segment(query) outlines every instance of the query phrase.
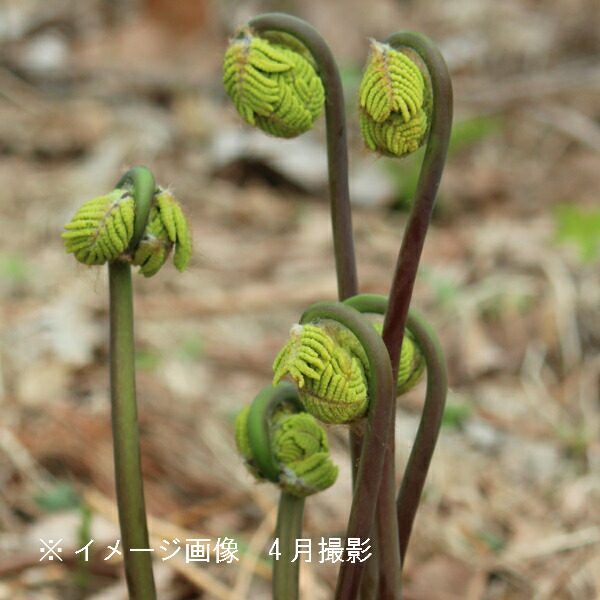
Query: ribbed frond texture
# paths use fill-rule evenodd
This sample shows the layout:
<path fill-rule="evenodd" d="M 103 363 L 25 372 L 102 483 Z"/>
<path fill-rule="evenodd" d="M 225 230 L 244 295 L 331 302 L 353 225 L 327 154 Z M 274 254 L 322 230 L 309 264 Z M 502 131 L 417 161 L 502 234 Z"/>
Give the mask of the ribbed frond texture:
<path fill-rule="evenodd" d="M 92 199 L 79 208 L 70 222 L 65 226 L 66 232 L 62 234 L 66 251 L 73 254 L 78 261 L 88 265 L 98 265 L 114 260 L 126 250 L 133 235 L 134 221 L 134 200 L 129 191 L 116 189 L 108 194 Z"/>
<path fill-rule="evenodd" d="M 183 271 L 188 266 L 192 252 L 192 240 L 190 227 L 180 206 L 171 193 L 158 187 L 153 199 L 145 232 L 137 249 L 130 251 L 129 245 L 133 236 L 135 213 L 135 203 L 130 191 L 122 189 L 116 189 L 105 195 L 86 202 L 75 214 L 71 221 L 65 225 L 66 232 L 62 234 L 66 251 L 74 254 L 77 260 L 88 265 L 99 265 L 117 260 L 129 261 L 140 267 L 139 272 L 147 277 L 154 275 L 165 262 L 173 247 L 175 247 L 174 264 L 179 271 Z"/>
<path fill-rule="evenodd" d="M 431 109 L 431 97 L 428 82 L 419 68 L 407 55 L 394 49 L 388 45 L 372 40 L 370 55 L 359 90 L 360 126 L 365 143 L 369 148 L 388 156 L 399 157 L 405 156 L 415 151 L 424 143 L 429 125 L 429 116 Z"/>
<path fill-rule="evenodd" d="M 309 413 L 293 413 L 283 410 L 275 413 L 271 420 L 271 451 L 280 468 L 280 472 L 278 484 L 283 491 L 298 497 L 304 497 L 325 489 L 334 484 L 339 470 L 330 460 L 328 443 L 325 431 Z M 250 410 L 249 405 L 239 413 L 235 423 L 235 439 L 238 450 L 245 460 L 246 467 L 257 480 L 262 482 L 265 478 L 258 468 L 254 459 L 251 440 L 248 430 L 248 417 Z"/>
<path fill-rule="evenodd" d="M 399 396 L 409 391 L 417 384 L 423 373 L 426 365 L 424 356 L 422 350 L 415 340 L 410 330 L 406 329 L 404 335 L 397 378 L 397 395 Z M 375 328 L 381 335 L 383 327 L 381 323 L 374 323 Z"/>
<path fill-rule="evenodd" d="M 158 272 L 167 259 L 173 247 L 175 247 L 174 260 L 175 267 L 181 272 L 188 266 L 192 252 L 192 243 L 191 232 L 184 214 L 179 204 L 170 192 L 159 188 L 158 192 L 154 197 L 144 235 L 133 257 L 133 264 L 140 266 L 139 272 L 145 276 L 150 277 Z"/>
<path fill-rule="evenodd" d="M 273 367 L 275 384 L 287 373 L 297 382 L 300 400 L 307 411 L 325 423 L 347 423 L 364 416 L 368 406 L 367 367 L 364 351 L 353 334 L 335 321 L 324 319 L 314 324 L 298 325 L 293 326 L 287 343 L 276 358 Z"/>
<path fill-rule="evenodd" d="M 275 425 L 273 432 L 273 447 L 276 458 L 283 468 L 280 480 L 280 486 L 283 491 L 298 497 L 304 497 L 326 489 L 335 483 L 338 473 L 338 467 L 331 462 L 329 455 L 329 447 L 325 431 L 317 422 L 313 416 L 307 413 L 297 413 L 280 418 Z"/>
<path fill-rule="evenodd" d="M 324 319 L 311 324 L 293 326 L 288 341 L 275 360 L 273 367 L 275 385 L 286 375 L 290 375 L 298 386 L 298 395 L 306 411 L 325 423 L 349 423 L 364 416 L 368 408 L 369 397 L 368 384 L 370 369 L 365 351 L 354 334 L 336 321 Z M 397 395 L 406 393 L 417 383 L 425 368 L 424 356 L 408 329 L 403 342 L 397 381 Z M 382 327 L 381 323 L 373 323 L 375 328 L 381 335 Z"/>
<path fill-rule="evenodd" d="M 257 37 L 246 31 L 239 37 L 233 40 L 225 54 L 223 82 L 227 93 L 231 98 L 240 115 L 249 123 L 276 137 L 288 138 L 295 137 L 312 128 L 323 109 L 325 98 L 324 88 L 312 62 L 301 53 L 282 44 L 272 43 L 266 39 Z"/>

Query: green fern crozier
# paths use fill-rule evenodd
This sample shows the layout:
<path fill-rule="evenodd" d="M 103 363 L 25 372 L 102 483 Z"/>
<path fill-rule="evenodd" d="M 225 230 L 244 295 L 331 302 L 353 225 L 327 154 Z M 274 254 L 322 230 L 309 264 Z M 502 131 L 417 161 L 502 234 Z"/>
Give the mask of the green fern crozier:
<path fill-rule="evenodd" d="M 276 411 L 271 420 L 271 450 L 280 470 L 277 483 L 282 491 L 299 498 L 314 494 L 331 486 L 337 480 L 338 468 L 330 460 L 328 443 L 325 431 L 309 413 L 291 413 L 285 409 Z M 248 430 L 248 417 L 250 410 L 249 405 L 239 413 L 235 423 L 235 439 L 238 450 L 245 460 L 246 467 L 257 480 L 264 481 L 265 476 L 256 465 L 252 448 L 252 442 Z"/>
<path fill-rule="evenodd" d="M 365 351 L 354 334 L 336 321 L 323 319 L 311 324 L 293 325 L 289 340 L 275 359 L 273 367 L 274 374 L 273 385 L 277 384 L 288 373 L 297 384 L 299 397 L 306 411 L 324 423 L 333 424 L 350 423 L 365 416 L 368 408 L 369 398 L 368 384 L 370 373 L 369 365 Z M 407 332 L 403 343 L 397 379 L 397 395 L 405 393 L 415 385 L 424 371 L 425 363 L 422 353 L 411 334 Z M 381 324 L 373 323 L 374 327 L 381 333 Z"/>
<path fill-rule="evenodd" d="M 419 68 L 407 55 L 385 44 L 372 40 L 370 58 L 364 73 L 359 92 L 359 114 L 361 131 L 367 147 L 388 156 L 403 157 L 415 151 L 424 143 L 429 125 L 429 116 L 431 109 L 431 94 L 429 90 L 428 81 Z"/>
<path fill-rule="evenodd" d="M 117 260 L 122 260 L 140 267 L 139 272 L 148 278 L 156 274 L 166 261 L 171 251 L 175 246 L 174 263 L 179 272 L 185 270 L 191 258 L 192 250 L 191 229 L 180 206 L 171 193 L 163 188 L 158 187 L 153 198 L 145 231 L 137 248 L 129 248 L 134 233 L 135 205 L 134 198 L 128 189 L 116 189 L 106 195 L 90 200 L 80 207 L 69 223 L 65 225 L 66 232 L 62 234 L 66 251 L 73 254 L 78 261 L 88 265 L 99 265 Z"/>
<path fill-rule="evenodd" d="M 223 80 L 227 94 L 230 96 L 239 114 L 249 123 L 276 137 L 288 138 L 295 137 L 311 129 L 322 112 L 325 99 L 324 88 L 312 62 L 305 54 L 298 51 L 297 45 L 293 48 L 254 35 L 246 28 L 232 41 L 224 57 Z"/>

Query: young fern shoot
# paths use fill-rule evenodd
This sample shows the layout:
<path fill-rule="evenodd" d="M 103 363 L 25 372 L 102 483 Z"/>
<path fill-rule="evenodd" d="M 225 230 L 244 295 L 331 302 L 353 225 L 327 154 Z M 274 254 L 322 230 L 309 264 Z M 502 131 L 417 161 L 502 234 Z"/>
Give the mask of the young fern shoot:
<path fill-rule="evenodd" d="M 415 514 L 439 430 L 445 397 L 446 376 L 439 344 L 422 318 L 411 314 L 408 334 L 405 330 L 414 282 L 448 147 L 452 110 L 452 91 L 445 63 L 434 45 L 422 35 L 404 31 L 381 43 L 372 40 L 370 57 L 359 92 L 360 127 L 367 148 L 392 158 L 407 156 L 426 143 L 426 150 L 415 199 L 403 239 L 389 298 L 359 296 L 354 254 L 348 190 L 346 133 L 343 98 L 338 70 L 325 41 L 306 23 L 288 15 L 275 13 L 259 16 L 240 29 L 226 53 L 224 68 L 224 85 L 241 117 L 269 134 L 288 139 L 309 130 L 324 108 L 326 117 L 331 211 L 339 302 L 318 303 L 309 308 L 292 328 L 289 340 L 274 361 L 274 388 L 263 390 L 247 414 L 248 426 L 238 424 L 235 439 L 253 474 L 275 481 L 283 490 L 277 528 L 288 522 L 301 527 L 301 510 L 291 502 L 285 474 L 275 458 L 276 450 L 247 450 L 246 432 L 254 429 L 261 435 L 284 422 L 284 415 L 259 417 L 255 405 L 274 402 L 279 393 L 291 397 L 290 385 L 279 382 L 287 374 L 297 383 L 293 405 L 326 423 L 349 424 L 354 485 L 347 537 L 376 540 L 372 565 L 349 561 L 341 562 L 335 600 L 401 600 L 401 568 Z M 396 394 L 408 391 L 427 367 L 427 395 L 420 427 L 398 497 L 395 490 L 393 438 Z M 276 565 L 275 598 L 297 598 L 298 572 L 284 571 Z M 383 326 L 376 327 L 362 313 L 385 314 Z M 371 590 L 360 585 L 366 569 Z M 319 452 L 309 460 L 325 465 Z"/>
<path fill-rule="evenodd" d="M 330 49 L 320 34 L 310 25 L 301 19 L 282 13 L 266 13 L 250 20 L 237 34 L 231 43 L 224 62 L 224 85 L 241 117 L 274 136 L 293 137 L 311 128 L 323 111 L 325 112 L 331 217 L 339 300 L 358 294 L 358 286 L 348 184 L 348 152 L 344 97 L 340 74 Z M 273 59 L 265 60 L 265 50 L 268 57 L 274 57 L 281 63 L 277 66 L 273 66 Z M 256 54 L 257 48 L 251 53 L 252 44 L 263 50 L 262 55 Z M 313 98 L 306 95 L 306 90 L 313 90 Z M 289 81 L 297 78 L 293 86 Z M 259 45 L 255 39 L 264 40 Z M 300 57 L 291 58 L 290 53 Z M 314 100 L 320 104 L 318 110 Z"/>
<path fill-rule="evenodd" d="M 191 258 L 192 248 L 191 230 L 181 208 L 170 192 L 156 186 L 152 174 L 148 169 L 139 166 L 131 169 L 120 179 L 112 192 L 84 203 L 65 227 L 67 231 L 62 235 L 66 251 L 74 254 L 77 260 L 88 265 L 109 264 L 110 328 L 110 374 L 112 421 L 117 501 L 129 598 L 133 600 L 156 600 L 156 595 L 150 553 L 128 551 L 133 548 L 149 548 L 141 467 L 135 379 L 132 284 L 131 265 L 139 266 L 139 272 L 146 277 L 154 276 L 166 261 L 171 251 L 175 246 L 174 263 L 179 272 L 185 270 Z"/>
<path fill-rule="evenodd" d="M 384 322 L 382 334 L 392 365 L 396 365 L 401 352 L 409 308 L 419 263 L 444 166 L 450 137 L 452 118 L 452 87 L 446 64 L 437 47 L 426 37 L 418 33 L 403 31 L 392 35 L 382 44 L 373 44 L 372 54 L 361 88 L 361 127 L 367 145 L 386 155 L 404 156 L 406 150 L 427 144 L 415 195 L 399 253 Z M 418 485 L 403 486 L 402 503 L 396 515 L 394 449 L 394 423 L 388 424 L 387 440 L 384 474 L 378 502 L 377 517 L 381 554 L 387 560 L 380 564 L 379 593 L 381 598 L 399 599 L 397 579 L 394 575 L 399 569 L 407 550 L 399 544 L 407 544 L 426 475 L 435 446 L 440 423 L 435 411 L 427 412 L 428 423 L 425 427 L 430 435 L 418 435 L 411 456 L 419 455 L 422 459 L 409 461 L 403 480 L 419 481 Z M 407 531 L 399 530 L 396 543 L 389 536 L 390 523 L 402 524 Z M 439 378 L 445 387 L 445 370 L 436 369 L 433 376 L 433 363 L 427 377 Z M 434 396 L 438 412 L 443 411 L 445 393 Z M 408 53 L 416 57 L 418 64 L 408 57 Z M 423 64 L 421 78 L 415 69 L 421 70 Z"/>
<path fill-rule="evenodd" d="M 250 473 L 259 481 L 269 481 L 277 485 L 281 491 L 275 536 L 279 541 L 279 555 L 274 563 L 272 588 L 274 600 L 299 600 L 299 561 L 293 561 L 297 539 L 301 538 L 305 498 L 334 485 L 339 470 L 330 460 L 328 443 L 325 431 L 309 413 L 302 411 L 294 386 L 283 382 L 275 387 L 269 386 L 261 391 L 250 406 L 243 409 L 236 418 L 235 431 L 236 443 Z"/>

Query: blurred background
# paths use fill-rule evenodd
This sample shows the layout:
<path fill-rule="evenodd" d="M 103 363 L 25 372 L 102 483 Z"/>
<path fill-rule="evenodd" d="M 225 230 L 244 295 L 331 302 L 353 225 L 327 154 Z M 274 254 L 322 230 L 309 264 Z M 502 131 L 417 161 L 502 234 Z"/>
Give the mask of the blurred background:
<path fill-rule="evenodd" d="M 60 232 L 82 202 L 109 191 L 125 169 L 139 163 L 149 167 L 160 184 L 172 187 L 192 222 L 196 252 L 191 268 L 181 276 L 168 264 L 154 279 L 134 278 L 139 404 L 147 504 L 155 548 L 164 540 L 233 537 L 240 548 L 240 563 L 202 565 L 155 558 L 160 600 L 269 598 L 267 551 L 271 544 L 277 491 L 253 483 L 234 451 L 232 419 L 271 379 L 271 365 L 291 326 L 311 302 L 337 297 L 328 212 L 323 120 L 309 135 L 283 142 L 251 130 L 236 113 L 221 85 L 221 61 L 228 39 L 247 18 L 266 11 L 287 11 L 308 20 L 327 38 L 340 66 L 347 99 L 354 222 L 361 291 L 387 294 L 422 155 L 397 162 L 367 153 L 359 137 L 356 95 L 370 37 L 382 39 L 397 29 L 417 29 L 432 38 L 444 53 L 455 83 L 455 125 L 450 152 L 412 303 L 435 325 L 448 357 L 451 386 L 443 428 L 407 558 L 405 600 L 593 600 L 600 597 L 600 204 L 600 11 L 596 0 L 421 0 L 272 0 L 0 0 L 0 599 L 120 599 L 126 597 L 119 559 L 102 560 L 119 535 L 115 515 L 107 365 L 107 269 L 82 267 L 63 251 Z M 313 539 L 313 561 L 302 566 L 303 598 L 331 599 L 338 565 L 318 563 L 318 540 L 343 536 L 349 505 L 348 448 L 344 429 L 329 429 L 334 458 L 341 470 L 337 485 L 307 502 L 306 537 Z M 399 468 L 404 464 L 415 432 L 423 396 L 423 385 L 399 401 L 396 432 Z M 63 562 L 40 561 L 40 540 L 61 540 Z M 77 561 L 74 552 L 92 539 L 89 562 Z"/>

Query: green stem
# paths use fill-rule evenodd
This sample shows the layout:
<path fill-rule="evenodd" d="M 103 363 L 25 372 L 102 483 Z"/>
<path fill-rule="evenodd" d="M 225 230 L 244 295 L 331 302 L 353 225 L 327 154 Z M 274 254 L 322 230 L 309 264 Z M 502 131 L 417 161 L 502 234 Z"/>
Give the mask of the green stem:
<path fill-rule="evenodd" d="M 113 436 L 117 500 L 127 583 L 130 600 L 152 600 L 156 597 L 150 552 L 130 552 L 131 549 L 150 548 L 146 517 L 141 468 L 135 387 L 133 313 L 131 270 L 127 263 L 115 262 L 109 265 L 110 311 L 110 369 Z"/>
<path fill-rule="evenodd" d="M 128 263 L 116 261 L 109 264 L 110 325 L 110 370 L 112 422 L 117 502 L 121 532 L 126 577 L 130 600 L 156 600 L 156 595 L 150 552 L 131 551 L 131 549 L 150 549 L 146 516 L 141 465 L 137 411 L 135 377 L 134 326 L 131 268 Z M 142 238 L 155 188 L 154 180 L 151 173 L 143 167 L 135 167 L 126 173 L 119 181 L 115 187 L 131 186 L 136 208 L 134 230 L 138 240 Z"/>
<path fill-rule="evenodd" d="M 275 536 L 279 541 L 281 555 L 275 560 L 273 568 L 273 580 L 272 584 L 273 600 L 299 600 L 299 581 L 300 561 L 297 557 L 294 562 L 296 547 L 296 540 L 301 539 L 302 533 L 303 514 L 305 503 L 305 498 L 299 498 L 287 493 L 282 492 L 280 496 Z"/>
<path fill-rule="evenodd" d="M 340 303 L 322 302 L 313 305 L 302 316 L 300 323 L 307 323 L 320 319 L 334 319 L 352 331 L 364 348 L 370 368 L 370 377 L 369 381 L 370 399 L 367 429 L 357 477 L 347 531 L 347 537 L 359 538 L 363 543 L 371 534 L 375 512 L 377 498 L 381 482 L 388 426 L 394 415 L 395 406 L 389 400 L 394 388 L 389 356 L 381 339 L 373 326 L 355 309 Z M 335 596 L 336 600 L 345 600 L 357 597 L 360 591 L 362 577 L 365 567 L 365 562 L 350 562 L 346 560 L 341 564 Z"/>
<path fill-rule="evenodd" d="M 151 172 L 146 168 L 142 166 L 137 166 L 128 170 L 119 180 L 114 188 L 131 187 L 135 202 L 135 209 L 134 232 L 128 248 L 135 251 L 144 234 L 146 227 L 153 197 L 156 190 L 155 182 Z"/>
<path fill-rule="evenodd" d="M 331 215 L 339 300 L 358 294 L 358 285 L 352 228 L 348 181 L 348 156 L 344 98 L 340 75 L 336 64 L 329 47 L 320 34 L 310 25 L 301 19 L 282 13 L 268 13 L 251 19 L 247 24 L 257 32 L 278 31 L 292 35 L 305 45 L 315 61 L 319 75 L 324 85 L 326 96 L 325 108 Z"/>
<path fill-rule="evenodd" d="M 256 397 L 252 403 L 248 416 L 247 430 L 253 456 L 256 466 L 263 476 L 273 483 L 279 484 L 280 468 L 273 453 L 271 439 L 272 417 L 276 409 L 283 403 L 288 403 L 301 411 L 301 405 L 295 386 L 287 382 L 280 382 L 275 388 L 271 385 L 264 388 Z"/>
<path fill-rule="evenodd" d="M 271 439 L 272 418 L 275 411 L 281 404 L 286 403 L 300 410 L 301 406 L 295 385 L 282 381 L 276 387 L 267 386 L 257 395 L 252 404 L 248 416 L 248 437 L 252 450 L 253 459 L 262 475 L 275 484 L 279 484 L 280 468 L 273 454 Z M 299 559 L 293 562 L 295 547 L 295 540 L 302 537 L 302 523 L 305 500 L 282 491 L 280 497 L 275 537 L 279 539 L 281 555 L 274 561 L 272 589 L 274 600 L 297 600 L 299 596 Z"/>

